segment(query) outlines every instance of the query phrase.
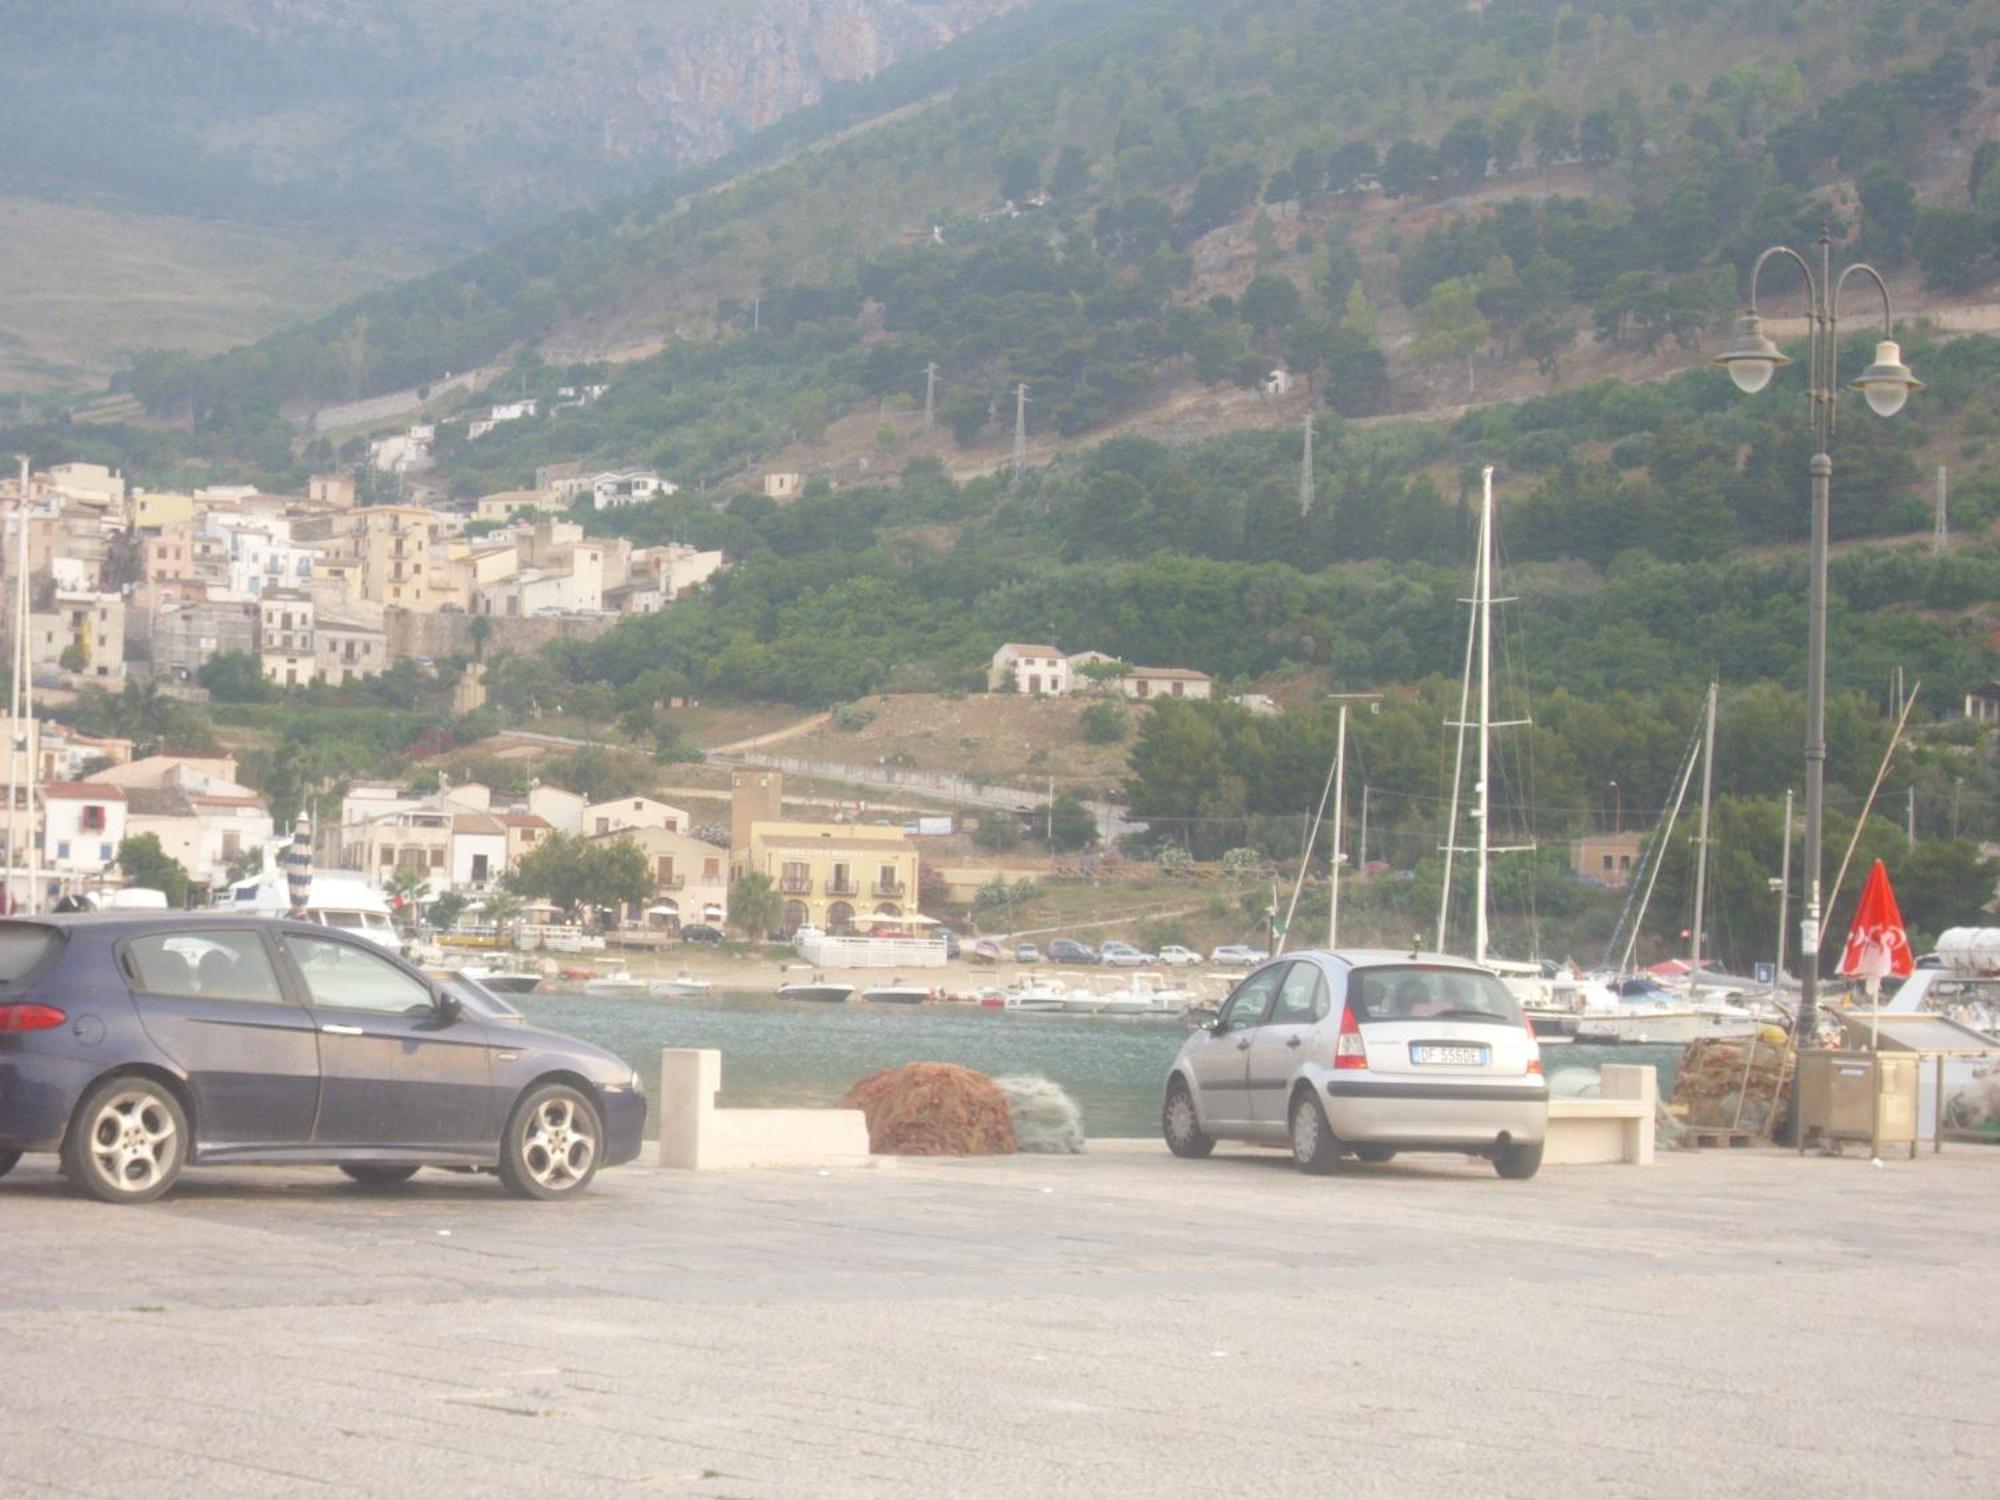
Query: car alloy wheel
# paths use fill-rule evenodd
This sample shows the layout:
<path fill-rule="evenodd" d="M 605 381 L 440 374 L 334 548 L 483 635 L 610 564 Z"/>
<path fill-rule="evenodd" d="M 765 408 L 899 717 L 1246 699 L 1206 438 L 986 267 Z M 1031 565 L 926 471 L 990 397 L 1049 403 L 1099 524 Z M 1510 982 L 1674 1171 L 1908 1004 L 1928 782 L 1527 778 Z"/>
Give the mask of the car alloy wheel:
<path fill-rule="evenodd" d="M 594 1176 L 599 1160 L 602 1129 L 597 1110 L 583 1094 L 568 1085 L 550 1084 L 531 1091 L 514 1113 L 503 1147 L 500 1170 L 505 1185 L 517 1195 L 547 1200 L 569 1197 L 581 1191 Z"/>
<path fill-rule="evenodd" d="M 63 1147 L 63 1165 L 68 1178 L 78 1189 L 107 1202 L 136 1203 L 152 1201 L 167 1192 L 177 1179 L 186 1159 L 189 1135 L 185 1113 L 174 1095 L 163 1085 L 147 1078 L 123 1076 L 105 1080 L 86 1095 Z"/>
<path fill-rule="evenodd" d="M 1322 1108 L 1312 1094 L 1302 1089 L 1294 1095 L 1290 1115 L 1290 1131 L 1295 1163 L 1301 1170 L 1314 1175 L 1323 1175 L 1334 1170 L 1339 1158 L 1340 1148 L 1327 1123 Z"/>
<path fill-rule="evenodd" d="M 1200 1128 L 1198 1115 L 1189 1090 L 1184 1082 L 1177 1078 L 1171 1084 L 1163 1107 L 1162 1122 L 1163 1136 L 1175 1156 L 1192 1159 L 1206 1158 L 1213 1150 L 1216 1141 Z"/>

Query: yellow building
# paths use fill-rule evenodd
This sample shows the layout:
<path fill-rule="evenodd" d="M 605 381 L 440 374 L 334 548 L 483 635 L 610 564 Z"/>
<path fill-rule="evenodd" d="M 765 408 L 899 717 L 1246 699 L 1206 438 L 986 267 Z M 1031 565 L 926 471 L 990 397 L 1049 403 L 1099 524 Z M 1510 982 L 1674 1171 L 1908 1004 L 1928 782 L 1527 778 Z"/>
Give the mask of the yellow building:
<path fill-rule="evenodd" d="M 449 598 L 442 575 L 432 578 L 431 546 L 435 538 L 436 517 L 426 508 L 411 506 L 381 506 L 355 512 L 363 598 L 383 605 L 421 612 L 432 611 Z"/>
<path fill-rule="evenodd" d="M 769 876 L 784 903 L 783 929 L 812 925 L 835 934 L 853 929 L 858 919 L 901 917 L 916 910 L 918 857 L 915 845 L 897 828 L 784 821 L 759 821 L 750 825 L 747 848 L 732 849 L 732 873 L 758 872 Z"/>
<path fill-rule="evenodd" d="M 192 496 L 184 493 L 137 490 L 130 495 L 131 527 L 136 530 L 157 531 L 167 527 L 188 525 L 194 520 L 196 507 Z"/>

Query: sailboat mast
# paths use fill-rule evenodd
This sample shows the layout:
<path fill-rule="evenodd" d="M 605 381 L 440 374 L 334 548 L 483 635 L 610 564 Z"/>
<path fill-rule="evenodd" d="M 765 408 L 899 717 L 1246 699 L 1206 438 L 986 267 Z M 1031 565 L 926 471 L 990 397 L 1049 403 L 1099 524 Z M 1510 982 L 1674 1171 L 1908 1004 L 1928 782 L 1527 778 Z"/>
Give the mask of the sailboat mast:
<path fill-rule="evenodd" d="M 10 692 L 7 755 L 7 803 L 6 826 L 7 855 L 6 904 L 11 909 L 14 899 L 14 867 L 19 858 L 18 819 L 17 807 L 20 781 L 20 751 L 23 726 L 20 709 L 21 677 L 19 667 L 21 636 L 17 627 L 10 635 L 13 653 L 9 677 Z M 24 454 L 21 458 L 21 481 L 17 502 L 10 520 L 17 536 L 14 563 L 16 569 L 25 572 L 27 547 L 25 512 L 29 480 L 29 460 Z"/>
<path fill-rule="evenodd" d="M 1443 848 L 1443 867 L 1435 947 L 1440 953 L 1446 950 L 1454 862 L 1457 846 L 1459 815 L 1465 753 L 1465 732 L 1469 707 L 1474 654 L 1477 629 L 1476 615 L 1469 615 L 1461 683 L 1461 695 L 1455 722 L 1456 740 L 1446 836 Z"/>
<path fill-rule="evenodd" d="M 1338 732 L 1335 765 L 1334 817 L 1331 842 L 1329 890 L 1330 898 L 1328 948 L 1336 951 L 1338 947 L 1338 930 L 1342 831 L 1344 820 L 1344 760 L 1348 707 L 1344 700 L 1339 706 Z"/>
<path fill-rule="evenodd" d="M 1691 934 L 1690 968 L 1698 973 L 1702 962 L 1706 881 L 1710 850 L 1709 835 L 1713 762 L 1718 694 L 1717 684 L 1712 680 L 1708 687 L 1703 759 L 1702 790 L 1698 828 L 1698 855 L 1695 880 L 1695 903 Z"/>
<path fill-rule="evenodd" d="M 1474 962 L 1486 963 L 1488 943 L 1489 782 L 1490 778 L 1492 551 L 1492 466 L 1483 468 L 1483 494 L 1480 527 L 1478 579 L 1476 583 L 1479 641 L 1479 698 L 1478 757 L 1476 792 L 1477 847 Z"/>

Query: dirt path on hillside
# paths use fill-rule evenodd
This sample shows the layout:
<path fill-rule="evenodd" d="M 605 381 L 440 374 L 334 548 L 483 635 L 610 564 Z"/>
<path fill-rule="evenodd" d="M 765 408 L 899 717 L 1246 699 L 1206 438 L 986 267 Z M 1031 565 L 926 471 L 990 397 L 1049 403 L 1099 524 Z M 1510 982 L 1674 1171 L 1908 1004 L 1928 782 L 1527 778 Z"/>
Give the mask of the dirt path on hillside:
<path fill-rule="evenodd" d="M 737 753 L 769 746 L 809 733 L 831 721 L 831 712 L 822 712 L 776 730 L 726 744 L 710 747 L 708 753 L 712 755 Z"/>

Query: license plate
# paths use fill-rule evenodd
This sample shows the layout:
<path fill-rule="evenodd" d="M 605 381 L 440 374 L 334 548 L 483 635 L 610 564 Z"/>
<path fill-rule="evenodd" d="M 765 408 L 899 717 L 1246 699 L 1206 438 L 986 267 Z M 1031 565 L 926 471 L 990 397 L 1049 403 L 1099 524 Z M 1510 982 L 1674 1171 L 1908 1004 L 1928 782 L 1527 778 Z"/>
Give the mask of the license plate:
<path fill-rule="evenodd" d="M 1485 1046 L 1457 1046 L 1426 1044 L 1412 1044 L 1411 1048 L 1413 1063 L 1421 1065 L 1487 1066 L 1489 1051 Z"/>

